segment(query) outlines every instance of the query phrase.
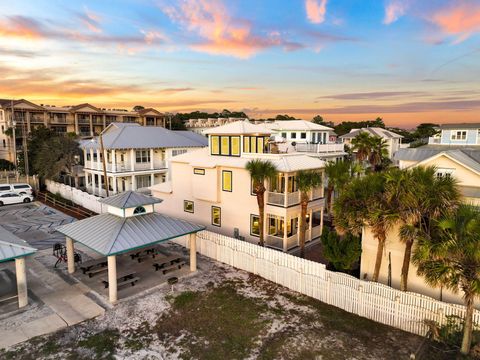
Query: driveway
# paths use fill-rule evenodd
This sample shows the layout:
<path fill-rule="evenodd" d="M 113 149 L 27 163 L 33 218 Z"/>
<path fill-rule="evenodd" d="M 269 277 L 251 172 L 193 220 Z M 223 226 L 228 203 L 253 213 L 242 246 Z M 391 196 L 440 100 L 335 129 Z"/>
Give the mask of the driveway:
<path fill-rule="evenodd" d="M 0 208 L 0 226 L 26 241 L 34 247 L 40 250 L 51 248 L 54 243 L 60 242 L 64 243 L 64 236 L 54 230 L 58 226 L 75 221 L 75 219 L 58 211 L 38 202 L 26 204 L 8 205 Z"/>

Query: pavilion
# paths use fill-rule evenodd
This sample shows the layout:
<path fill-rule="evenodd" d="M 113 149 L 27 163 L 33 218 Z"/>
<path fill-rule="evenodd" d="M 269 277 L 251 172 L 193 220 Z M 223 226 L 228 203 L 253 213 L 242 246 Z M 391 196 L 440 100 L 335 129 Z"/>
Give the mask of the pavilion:
<path fill-rule="evenodd" d="M 28 304 L 28 296 L 26 274 L 25 257 L 34 253 L 38 250 L 37 249 L 30 247 L 27 242 L 19 238 L 2 227 L 0 225 L 0 262 L 15 261 L 15 267 L 17 286 L 18 305 L 20 309 Z"/>
<path fill-rule="evenodd" d="M 108 206 L 106 213 L 61 226 L 56 230 L 66 236 L 68 273 L 74 273 L 75 269 L 74 254 L 74 242 L 80 243 L 107 258 L 109 291 L 109 299 L 111 303 L 117 302 L 117 280 L 116 259 L 117 255 L 145 248 L 183 236 L 189 235 L 190 247 L 190 271 L 196 271 L 196 233 L 205 229 L 205 227 L 186 221 L 166 216 L 155 212 L 154 206 L 163 200 L 132 191 L 129 191 L 99 200 Z"/>

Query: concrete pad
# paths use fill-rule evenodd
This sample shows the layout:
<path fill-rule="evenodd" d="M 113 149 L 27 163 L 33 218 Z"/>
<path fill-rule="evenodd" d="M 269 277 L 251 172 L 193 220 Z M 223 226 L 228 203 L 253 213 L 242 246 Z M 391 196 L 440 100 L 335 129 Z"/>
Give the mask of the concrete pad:
<path fill-rule="evenodd" d="M 68 325 L 56 314 L 52 314 L 52 315 L 39 319 L 30 322 L 24 325 L 20 328 L 23 333 L 29 338 L 46 334 L 54 332 L 66 327 Z"/>
<path fill-rule="evenodd" d="M 0 330 L 0 349 L 9 347 L 14 345 L 28 340 L 30 338 L 19 328 L 15 329 L 11 329 L 8 331 Z"/>

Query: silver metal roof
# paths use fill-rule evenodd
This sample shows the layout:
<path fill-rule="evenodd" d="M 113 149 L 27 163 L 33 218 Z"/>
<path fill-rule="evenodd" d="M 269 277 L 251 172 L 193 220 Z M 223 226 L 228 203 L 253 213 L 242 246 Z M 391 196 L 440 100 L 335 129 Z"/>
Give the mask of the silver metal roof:
<path fill-rule="evenodd" d="M 123 209 L 126 208 L 130 208 L 144 205 L 148 205 L 158 203 L 160 203 L 164 200 L 150 196 L 142 194 L 138 192 L 132 191 L 128 191 L 101 199 L 98 201 L 104 204 Z"/>
<path fill-rule="evenodd" d="M 403 138 L 403 136 L 386 129 L 377 127 L 367 127 L 365 128 L 357 129 L 350 132 L 339 137 L 340 138 L 353 138 L 360 134 L 360 133 L 365 132 L 369 133 L 370 135 L 380 137 L 385 139 L 396 138 Z"/>
<path fill-rule="evenodd" d="M 0 262 L 8 261 L 17 258 L 26 256 L 32 254 L 38 250 L 30 246 L 27 242 L 19 238 L 2 227 L 0 225 Z"/>
<path fill-rule="evenodd" d="M 128 124 L 123 123 L 111 123 L 102 133 L 102 138 L 105 149 L 140 149 L 163 148 L 203 147 L 208 145 L 208 139 L 187 134 L 183 131 L 180 133 L 166 129 L 162 127 L 144 126 L 132 123 Z M 89 140 L 85 140 L 80 142 L 81 147 L 87 149 L 91 148 L 95 149 L 99 148 L 98 137 Z"/>
<path fill-rule="evenodd" d="M 105 256 L 113 255 L 130 251 L 173 239 L 188 234 L 204 230 L 204 226 L 199 225 L 183 220 L 170 217 L 157 213 L 150 213 L 131 217 L 123 218 L 110 214 L 106 213 L 61 226 L 56 230 L 61 233 Z"/>

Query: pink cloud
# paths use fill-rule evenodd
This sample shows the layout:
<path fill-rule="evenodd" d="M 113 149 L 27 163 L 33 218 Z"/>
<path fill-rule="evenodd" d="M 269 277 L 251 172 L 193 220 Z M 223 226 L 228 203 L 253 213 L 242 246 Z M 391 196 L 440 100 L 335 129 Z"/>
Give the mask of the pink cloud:
<path fill-rule="evenodd" d="M 404 15 L 406 11 L 408 6 L 407 1 L 397 0 L 392 0 L 386 5 L 385 9 L 385 13 L 383 23 L 388 25 L 396 21 L 402 16 Z"/>
<path fill-rule="evenodd" d="M 457 43 L 462 42 L 473 34 L 480 31 L 480 4 L 471 2 L 463 2 L 457 5 L 441 9 L 436 12 L 431 16 L 430 20 L 440 28 L 444 34 L 457 37 L 455 41 Z"/>
<path fill-rule="evenodd" d="M 185 0 L 177 7 L 166 7 L 162 9 L 172 20 L 181 24 L 188 30 L 198 35 L 200 39 L 193 42 L 190 46 L 195 50 L 212 54 L 233 56 L 241 58 L 248 58 L 262 50 L 270 47 L 279 46 L 283 46 L 288 50 L 297 49 L 299 44 L 284 42 L 279 33 L 274 32 L 268 35 L 262 36 L 253 34 L 252 28 L 252 24 L 248 21 L 232 17 L 222 1 L 220 0 Z"/>
<path fill-rule="evenodd" d="M 0 36 L 5 37 L 19 38 L 30 39 L 39 39 L 44 37 L 40 24 L 34 20 L 26 17 L 20 16 L 13 16 L 0 21 Z"/>
<path fill-rule="evenodd" d="M 306 12 L 308 20 L 312 23 L 318 24 L 323 23 L 325 19 L 326 11 L 327 0 L 305 0 L 305 4 Z"/>

